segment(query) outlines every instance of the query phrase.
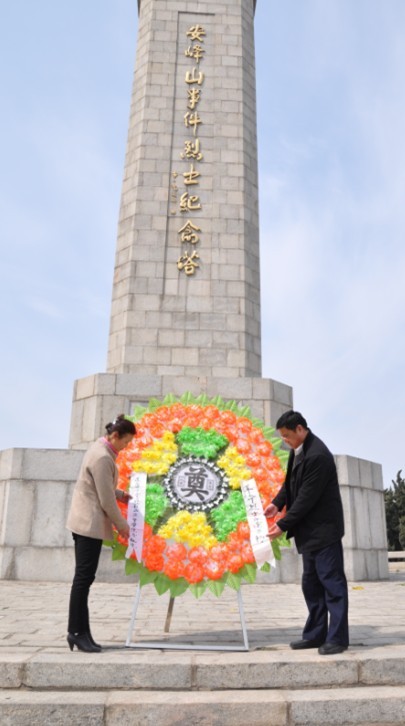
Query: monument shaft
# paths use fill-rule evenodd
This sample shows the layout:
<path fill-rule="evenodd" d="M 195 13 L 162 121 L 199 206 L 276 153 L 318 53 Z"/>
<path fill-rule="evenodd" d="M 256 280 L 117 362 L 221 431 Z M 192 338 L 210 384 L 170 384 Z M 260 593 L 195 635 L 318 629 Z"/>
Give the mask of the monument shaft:
<path fill-rule="evenodd" d="M 107 369 L 109 373 L 132 373 L 154 375 L 232 377 L 261 376 L 260 286 L 254 37 L 253 26 L 255 2 L 247 0 L 141 0 L 137 53 L 117 243 Z"/>

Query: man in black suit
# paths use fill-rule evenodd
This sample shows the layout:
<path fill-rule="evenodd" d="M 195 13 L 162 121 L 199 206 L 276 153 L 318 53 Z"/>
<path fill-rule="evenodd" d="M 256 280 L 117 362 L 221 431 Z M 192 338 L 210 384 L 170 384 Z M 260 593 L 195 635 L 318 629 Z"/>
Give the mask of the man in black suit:
<path fill-rule="evenodd" d="M 302 589 L 309 613 L 303 632 L 302 640 L 289 644 L 292 649 L 317 648 L 321 655 L 341 653 L 349 646 L 348 619 L 348 592 L 343 560 L 342 538 L 344 534 L 343 510 L 334 458 L 323 442 L 311 432 L 304 417 L 298 412 L 288 411 L 277 420 L 277 429 L 284 442 L 291 447 L 285 483 L 278 494 L 265 511 L 266 517 L 273 517 L 286 506 L 286 514 L 269 528 L 269 535 L 272 540 L 287 531 L 287 537 L 294 537 L 298 551 L 303 557 Z"/>

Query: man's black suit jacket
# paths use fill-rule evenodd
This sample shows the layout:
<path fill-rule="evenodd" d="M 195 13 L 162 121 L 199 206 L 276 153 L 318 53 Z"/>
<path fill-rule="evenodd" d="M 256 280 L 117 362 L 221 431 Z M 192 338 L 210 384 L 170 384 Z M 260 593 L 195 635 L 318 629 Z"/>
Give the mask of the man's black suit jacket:
<path fill-rule="evenodd" d="M 336 467 L 333 456 L 324 443 L 309 430 L 303 445 L 303 452 L 297 458 L 296 466 L 294 468 L 294 450 L 290 452 L 285 483 L 273 501 L 280 511 L 286 504 L 287 514 L 277 522 L 280 529 L 287 532 L 288 537 L 294 537 L 299 553 L 315 551 L 341 539 L 344 534 L 344 525 L 343 510 L 338 481 Z"/>

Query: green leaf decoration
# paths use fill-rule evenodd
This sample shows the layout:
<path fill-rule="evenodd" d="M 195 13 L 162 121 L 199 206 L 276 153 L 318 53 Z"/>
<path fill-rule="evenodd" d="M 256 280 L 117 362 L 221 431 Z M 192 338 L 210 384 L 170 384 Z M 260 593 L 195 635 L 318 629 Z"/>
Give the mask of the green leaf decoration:
<path fill-rule="evenodd" d="M 280 545 L 277 538 L 271 541 L 271 544 L 274 556 L 276 560 L 280 560 L 281 556 Z"/>
<path fill-rule="evenodd" d="M 252 584 L 256 581 L 257 573 L 257 566 L 254 564 L 246 564 L 240 571 L 240 573 L 245 580 L 249 583 Z"/>
<path fill-rule="evenodd" d="M 262 431 L 264 427 L 265 429 L 265 425 L 262 420 L 261 420 L 257 418 L 251 418 L 252 423 L 255 427 L 261 429 Z"/>
<path fill-rule="evenodd" d="M 170 593 L 171 597 L 176 597 L 180 596 L 189 589 L 189 585 L 188 581 L 184 578 L 179 578 L 175 580 L 171 580 L 170 589 Z"/>
<path fill-rule="evenodd" d="M 239 571 L 238 573 L 228 573 L 226 577 L 226 584 L 230 587 L 236 591 L 238 591 L 240 588 L 242 580 L 242 576 Z"/>
<path fill-rule="evenodd" d="M 174 394 L 170 393 L 166 395 L 163 400 L 163 405 L 170 405 L 174 403 L 178 400 Z"/>
<path fill-rule="evenodd" d="M 251 411 L 251 410 L 249 405 L 246 405 L 239 409 L 239 411 L 240 415 L 246 417 L 250 417 Z"/>
<path fill-rule="evenodd" d="M 129 558 L 125 560 L 125 573 L 126 575 L 130 575 L 139 573 L 142 569 L 143 568 L 142 564 L 132 559 Z"/>
<path fill-rule="evenodd" d="M 141 419 L 148 409 L 147 408 L 140 405 L 136 405 L 134 409 L 134 412 L 132 418 L 135 422 Z"/>
<path fill-rule="evenodd" d="M 289 548 L 291 547 L 291 540 L 287 538 L 287 532 L 283 532 L 283 534 L 279 537 L 277 539 L 278 542 L 280 547 Z"/>
<path fill-rule="evenodd" d="M 200 581 L 202 582 L 191 584 L 190 583 L 189 588 L 192 593 L 197 599 L 201 597 L 204 593 L 207 588 L 207 582 L 205 581 Z"/>
<path fill-rule="evenodd" d="M 115 561 L 125 559 L 125 555 L 127 550 L 126 546 L 119 543 L 114 543 L 113 547 L 112 548 L 112 560 Z"/>
<path fill-rule="evenodd" d="M 222 578 L 219 580 L 214 581 L 209 579 L 208 584 L 208 588 L 216 597 L 220 597 L 223 592 L 226 585 L 226 583 Z"/>
<path fill-rule="evenodd" d="M 209 400 L 209 399 L 206 393 L 203 393 L 198 396 L 197 397 L 194 402 L 195 403 L 201 406 L 204 406 L 208 404 Z"/>
<path fill-rule="evenodd" d="M 221 410 L 224 406 L 225 405 L 223 400 L 221 396 L 219 395 L 216 396 L 210 400 L 210 404 L 214 405 Z"/>
<path fill-rule="evenodd" d="M 182 403 L 185 405 L 189 405 L 194 403 L 194 396 L 189 392 L 185 392 L 180 398 L 181 403 Z"/>
<path fill-rule="evenodd" d="M 155 410 L 161 406 L 162 405 L 160 400 L 155 398 L 151 398 L 150 400 L 149 398 L 149 406 L 148 404 L 149 411 L 153 412 Z"/>
<path fill-rule="evenodd" d="M 143 565 L 141 572 L 140 570 L 140 578 L 139 583 L 141 587 L 142 587 L 155 581 L 159 575 L 159 573 L 155 571 L 151 571 L 147 570 Z"/>
<path fill-rule="evenodd" d="M 260 569 L 261 572 L 265 572 L 266 573 L 271 571 L 271 567 L 269 563 L 267 562 L 266 561 Z"/>
<path fill-rule="evenodd" d="M 166 592 L 170 589 L 171 585 L 171 580 L 167 576 L 163 574 L 159 574 L 157 578 L 155 579 L 153 583 L 157 593 L 160 595 L 164 594 Z"/>

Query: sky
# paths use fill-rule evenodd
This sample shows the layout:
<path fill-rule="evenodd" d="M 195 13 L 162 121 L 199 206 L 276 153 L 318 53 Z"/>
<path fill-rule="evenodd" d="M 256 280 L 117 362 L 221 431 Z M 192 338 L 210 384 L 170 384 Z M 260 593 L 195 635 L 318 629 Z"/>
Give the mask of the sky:
<path fill-rule="evenodd" d="M 405 295 L 405 1 L 398 0 L 257 0 L 255 28 L 256 46 L 261 252 L 263 375 L 294 387 L 294 407 L 305 415 L 312 430 L 335 452 L 382 463 L 385 487 L 405 465 L 404 427 Z M 12 0 L 0 9 L 0 82 L 2 101 L 0 120 L 0 296 L 1 324 L 0 385 L 0 448 L 67 448 L 74 380 L 105 370 L 115 245 L 137 30 L 137 0 L 72 0 L 68 2 Z"/>

